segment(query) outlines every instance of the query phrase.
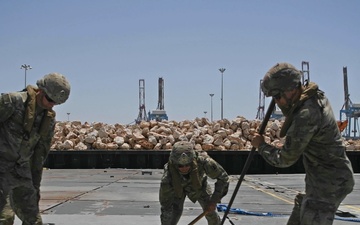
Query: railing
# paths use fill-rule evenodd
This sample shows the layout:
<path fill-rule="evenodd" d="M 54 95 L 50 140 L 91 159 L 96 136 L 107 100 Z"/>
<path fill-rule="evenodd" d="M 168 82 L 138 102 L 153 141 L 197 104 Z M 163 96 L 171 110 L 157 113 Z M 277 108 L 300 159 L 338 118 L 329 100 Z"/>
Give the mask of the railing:
<path fill-rule="evenodd" d="M 166 150 L 98 150 L 72 151 L 51 151 L 46 161 L 45 166 L 51 169 L 90 169 L 94 168 L 98 169 L 107 168 L 147 169 L 162 169 L 164 164 L 168 161 L 170 151 Z M 206 151 L 210 156 L 223 166 L 224 169 L 230 174 L 240 174 L 250 151 Z M 276 168 L 267 164 L 259 154 L 256 153 L 251 163 L 251 165 L 247 173 L 250 174 L 304 173 L 304 169 L 301 157 L 293 166 L 286 168 Z M 347 154 L 352 164 L 355 173 L 360 173 L 360 151 L 348 151 Z"/>

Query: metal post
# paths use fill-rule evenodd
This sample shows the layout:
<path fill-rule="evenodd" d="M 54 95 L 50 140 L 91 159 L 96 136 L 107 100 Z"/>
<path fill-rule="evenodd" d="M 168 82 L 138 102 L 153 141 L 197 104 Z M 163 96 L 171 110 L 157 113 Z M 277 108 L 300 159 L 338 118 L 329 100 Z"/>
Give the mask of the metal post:
<path fill-rule="evenodd" d="M 25 89 L 26 87 L 26 78 L 27 70 L 32 69 L 32 67 L 30 65 L 24 64 L 22 65 L 21 65 L 20 69 L 24 69 L 25 71 Z"/>
<path fill-rule="evenodd" d="M 219 70 L 221 73 L 221 119 L 223 119 L 223 74 L 226 69 L 224 68 L 220 68 Z"/>
<path fill-rule="evenodd" d="M 213 98 L 214 94 L 209 94 L 211 98 L 211 122 L 213 122 Z"/>

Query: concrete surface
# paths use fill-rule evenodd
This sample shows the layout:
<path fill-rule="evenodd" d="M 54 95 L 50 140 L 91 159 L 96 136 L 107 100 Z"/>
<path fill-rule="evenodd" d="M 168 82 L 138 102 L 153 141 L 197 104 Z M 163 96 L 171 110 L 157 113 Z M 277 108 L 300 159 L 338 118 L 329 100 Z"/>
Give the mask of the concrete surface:
<path fill-rule="evenodd" d="M 119 169 L 56 169 L 52 170 L 44 170 L 41 192 L 42 198 L 40 204 L 44 222 L 53 223 L 57 225 L 116 225 L 120 224 L 127 225 L 137 225 L 142 224 L 151 225 L 160 224 L 160 206 L 158 198 L 159 185 L 163 170 Z M 224 224 L 261 224 L 274 225 L 285 224 L 292 209 L 293 199 L 296 194 L 304 189 L 304 174 L 277 174 L 272 175 L 246 175 L 231 207 L 245 212 L 264 213 L 272 213 L 274 216 L 267 216 L 228 214 L 231 222 L 227 219 Z M 356 185 L 354 190 L 343 202 L 339 210 L 345 212 L 349 212 L 357 216 L 360 215 L 359 174 L 356 174 Z M 186 200 L 183 214 L 178 225 L 188 224 L 202 212 L 199 204 Z M 228 203 L 231 198 L 239 176 L 232 176 L 229 192 L 223 199 L 224 204 Z M 340 217 L 334 221 L 334 225 L 355 224 Z M 206 219 L 202 218 L 195 224 L 207 225 Z M 16 220 L 15 225 L 20 225 L 22 221 Z M 219 212 L 220 216 L 223 217 L 223 212 Z"/>

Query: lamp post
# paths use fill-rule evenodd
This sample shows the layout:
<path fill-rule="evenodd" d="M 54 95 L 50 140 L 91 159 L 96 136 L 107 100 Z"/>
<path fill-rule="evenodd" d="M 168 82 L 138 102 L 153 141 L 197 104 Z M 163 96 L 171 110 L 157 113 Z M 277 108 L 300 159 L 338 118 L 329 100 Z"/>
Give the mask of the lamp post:
<path fill-rule="evenodd" d="M 25 89 L 26 87 L 26 78 L 27 70 L 33 69 L 32 68 L 30 65 L 24 64 L 22 65 L 21 65 L 20 69 L 24 69 L 25 71 Z"/>
<path fill-rule="evenodd" d="M 67 116 L 68 116 L 68 120 L 69 122 L 69 117 L 70 113 L 68 111 Z"/>
<path fill-rule="evenodd" d="M 223 74 L 226 69 L 224 68 L 220 68 L 219 70 L 221 73 L 221 119 L 223 119 Z"/>
<path fill-rule="evenodd" d="M 214 94 L 209 94 L 211 98 L 211 122 L 213 122 L 213 98 Z"/>
<path fill-rule="evenodd" d="M 206 119 L 206 115 L 207 111 L 204 111 L 204 116 Z"/>

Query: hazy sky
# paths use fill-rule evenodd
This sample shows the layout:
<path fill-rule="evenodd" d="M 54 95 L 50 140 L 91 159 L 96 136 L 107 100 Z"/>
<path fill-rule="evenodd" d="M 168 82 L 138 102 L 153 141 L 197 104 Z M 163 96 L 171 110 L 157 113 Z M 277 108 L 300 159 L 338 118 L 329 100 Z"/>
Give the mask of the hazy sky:
<path fill-rule="evenodd" d="M 301 69 L 301 61 L 309 61 L 310 80 L 318 83 L 331 101 L 335 115 L 339 118 L 341 108 L 344 103 L 343 66 L 347 66 L 350 97 L 353 103 L 360 103 L 360 0 L 304 0 L 300 1 L 284 0 L 217 0 L 126 0 L 64 0 L 58 1 L 40 0 L 34 1 L 0 0 L 0 77 L 0 93 L 20 90 L 25 87 L 24 70 L 19 68 L 23 64 L 31 65 L 32 69 L 27 71 L 27 84 L 35 84 L 37 79 L 50 72 L 58 72 L 66 75 L 72 86 L 71 95 L 67 103 L 55 107 L 57 119 L 63 121 L 68 119 L 81 121 L 129 124 L 137 118 L 139 111 L 139 79 L 145 79 L 146 111 L 156 110 L 158 103 L 158 77 L 164 78 L 165 109 L 170 120 L 180 121 L 205 116 L 210 118 L 211 100 L 209 94 L 213 92 L 213 119 L 218 120 L 221 116 L 221 74 L 218 68 L 226 68 L 223 78 L 224 86 L 224 117 L 231 120 L 238 116 L 243 116 L 250 120 L 255 119 L 259 104 L 259 82 L 268 69 L 278 62 L 286 61 Z M 266 106 L 271 100 L 266 98 Z"/>

